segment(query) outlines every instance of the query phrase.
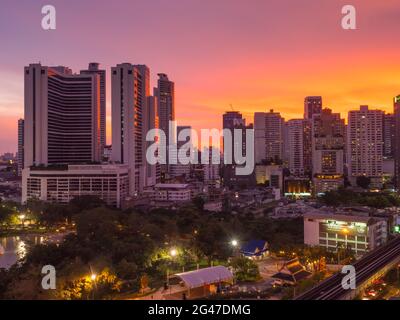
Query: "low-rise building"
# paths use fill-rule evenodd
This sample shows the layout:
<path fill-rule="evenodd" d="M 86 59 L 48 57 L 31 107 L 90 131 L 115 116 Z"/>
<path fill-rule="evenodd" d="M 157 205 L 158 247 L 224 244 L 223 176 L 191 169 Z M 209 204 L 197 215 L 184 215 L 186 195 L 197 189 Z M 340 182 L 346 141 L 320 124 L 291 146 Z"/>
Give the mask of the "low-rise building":
<path fill-rule="evenodd" d="M 362 254 L 370 250 L 373 250 L 387 242 L 387 222 L 385 218 L 373 217 L 362 215 L 352 215 L 329 213 L 321 213 L 313 212 L 304 214 L 304 244 L 312 246 L 321 246 L 333 251 L 335 251 L 339 248 L 346 248 L 350 249 L 357 254 Z"/>
<path fill-rule="evenodd" d="M 153 200 L 163 202 L 184 202 L 191 201 L 192 197 L 192 189 L 189 184 L 167 183 L 161 183 L 155 185 L 153 191 Z"/>
<path fill-rule="evenodd" d="M 39 200 L 67 204 L 74 198 L 79 196 L 90 195 L 97 196 L 106 202 L 109 206 L 120 207 L 129 194 L 129 183 L 128 166 L 124 165 L 56 165 L 58 166 L 39 167 L 32 167 L 23 169 L 22 178 L 22 204 L 31 199 L 39 199 Z"/>

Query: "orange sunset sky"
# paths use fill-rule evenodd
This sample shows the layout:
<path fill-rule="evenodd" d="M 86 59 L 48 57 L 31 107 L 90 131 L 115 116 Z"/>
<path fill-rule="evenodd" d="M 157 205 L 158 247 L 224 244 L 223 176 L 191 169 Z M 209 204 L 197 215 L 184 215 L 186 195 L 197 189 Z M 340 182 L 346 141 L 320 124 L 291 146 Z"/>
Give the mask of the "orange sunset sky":
<path fill-rule="evenodd" d="M 253 112 L 273 109 L 281 112 L 286 119 L 302 117 L 304 96 L 321 94 L 324 106 L 346 115 L 348 110 L 357 108 L 362 103 L 391 112 L 393 107 L 393 97 L 400 93 L 400 0 L 375 1 L 367 0 L 338 1 L 334 0 L 248 0 L 205 0 L 93 1 L 53 1 L 3 0 L 0 15 L 0 153 L 17 150 L 17 119 L 23 116 L 23 66 L 39 61 L 45 65 L 67 65 L 77 72 L 87 67 L 87 62 L 96 61 L 109 72 L 111 66 L 123 62 L 148 65 L 152 74 L 152 86 L 156 86 L 156 74 L 163 71 L 176 83 L 176 117 L 179 125 L 192 125 L 195 129 L 221 127 L 223 111 L 230 110 L 230 104 L 251 122 Z M 52 3 L 57 9 L 57 29 L 52 31 L 41 30 L 41 6 Z M 355 5 L 357 12 L 357 30 L 342 30 L 341 25 L 341 7 L 346 4 Z M 110 115 L 111 111 L 109 73 L 107 84 L 108 143 L 111 135 Z"/>

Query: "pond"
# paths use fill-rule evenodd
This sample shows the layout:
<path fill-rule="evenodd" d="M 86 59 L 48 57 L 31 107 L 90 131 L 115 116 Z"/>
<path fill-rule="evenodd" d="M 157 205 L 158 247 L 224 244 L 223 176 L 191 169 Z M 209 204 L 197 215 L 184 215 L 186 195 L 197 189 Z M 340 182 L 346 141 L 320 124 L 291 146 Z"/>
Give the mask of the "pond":
<path fill-rule="evenodd" d="M 30 247 L 31 246 L 48 242 L 58 242 L 62 240 L 64 234 L 56 233 L 58 234 L 34 235 L 26 235 L 14 236 L 0 237 L 0 244 L 4 249 L 4 254 L 0 255 L 0 268 L 4 268 L 8 269 L 19 260 L 25 257 Z"/>

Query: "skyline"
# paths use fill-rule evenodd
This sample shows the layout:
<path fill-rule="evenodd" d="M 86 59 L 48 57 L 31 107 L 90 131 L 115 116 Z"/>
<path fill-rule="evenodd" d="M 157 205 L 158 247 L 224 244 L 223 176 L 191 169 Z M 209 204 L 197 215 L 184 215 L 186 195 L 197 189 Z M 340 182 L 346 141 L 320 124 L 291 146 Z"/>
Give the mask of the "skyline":
<path fill-rule="evenodd" d="M 159 1 L 139 5 L 144 15 L 139 15 L 132 21 L 126 8 L 139 9 L 138 4 L 119 0 L 120 6 L 114 6 L 102 1 L 96 1 L 96 13 L 92 9 L 92 0 L 84 3 L 70 2 L 68 6 L 59 1 L 51 1 L 57 10 L 57 30 L 43 31 L 40 26 L 42 3 L 34 4 L 24 0 L 17 4 L 5 0 L 0 17 L 0 39 L 4 45 L 0 57 L 3 74 L 0 78 L 0 153 L 17 150 L 17 120 L 23 117 L 23 66 L 39 61 L 44 65 L 66 65 L 76 72 L 87 67 L 88 62 L 99 62 L 107 72 L 107 142 L 110 143 L 111 121 L 110 67 L 121 62 L 147 65 L 151 72 L 151 87 L 156 86 L 156 73 L 166 73 L 176 86 L 176 117 L 179 125 L 189 125 L 198 130 L 202 128 L 222 128 L 222 113 L 233 109 L 242 112 L 248 123 L 253 121 L 253 112 L 265 112 L 272 108 L 286 119 L 302 118 L 304 96 L 322 95 L 323 104 L 347 119 L 347 111 L 364 104 L 393 113 L 393 97 L 400 93 L 399 65 L 395 57 L 400 45 L 394 41 L 398 28 L 396 15 L 400 13 L 400 4 L 390 1 L 381 4 L 370 1 L 352 1 L 357 10 L 357 30 L 342 30 L 340 25 L 342 1 L 321 4 L 310 0 L 301 7 L 293 1 L 253 1 L 252 6 L 224 1 L 214 3 L 173 1 L 167 4 Z M 115 15 L 122 17 L 111 25 L 103 22 Z M 152 21 L 143 20 L 147 16 L 154 16 Z"/>

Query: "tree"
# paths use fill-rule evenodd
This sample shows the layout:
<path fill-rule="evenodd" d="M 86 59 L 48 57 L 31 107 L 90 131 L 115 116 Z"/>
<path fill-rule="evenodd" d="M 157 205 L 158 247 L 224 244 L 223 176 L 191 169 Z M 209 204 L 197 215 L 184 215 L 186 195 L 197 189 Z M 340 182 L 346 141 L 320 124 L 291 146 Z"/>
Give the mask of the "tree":
<path fill-rule="evenodd" d="M 358 186 L 364 189 L 368 189 L 370 185 L 371 181 L 372 180 L 368 177 L 364 176 L 359 176 L 358 178 L 357 176 L 356 182 Z"/>
<path fill-rule="evenodd" d="M 192 201 L 195 207 L 199 209 L 199 210 L 203 210 L 204 208 L 205 200 L 200 196 L 196 196 Z"/>
<path fill-rule="evenodd" d="M 96 196 L 90 195 L 84 195 L 82 196 L 76 197 L 71 200 L 69 204 L 71 208 L 75 214 L 79 213 L 85 210 L 88 210 L 100 207 L 107 205 L 106 204 L 103 200 Z"/>
<path fill-rule="evenodd" d="M 255 281 L 259 280 L 260 276 L 258 266 L 254 261 L 245 257 L 237 257 L 232 260 L 232 261 L 230 265 L 232 266 L 236 279 L 240 281 Z"/>

